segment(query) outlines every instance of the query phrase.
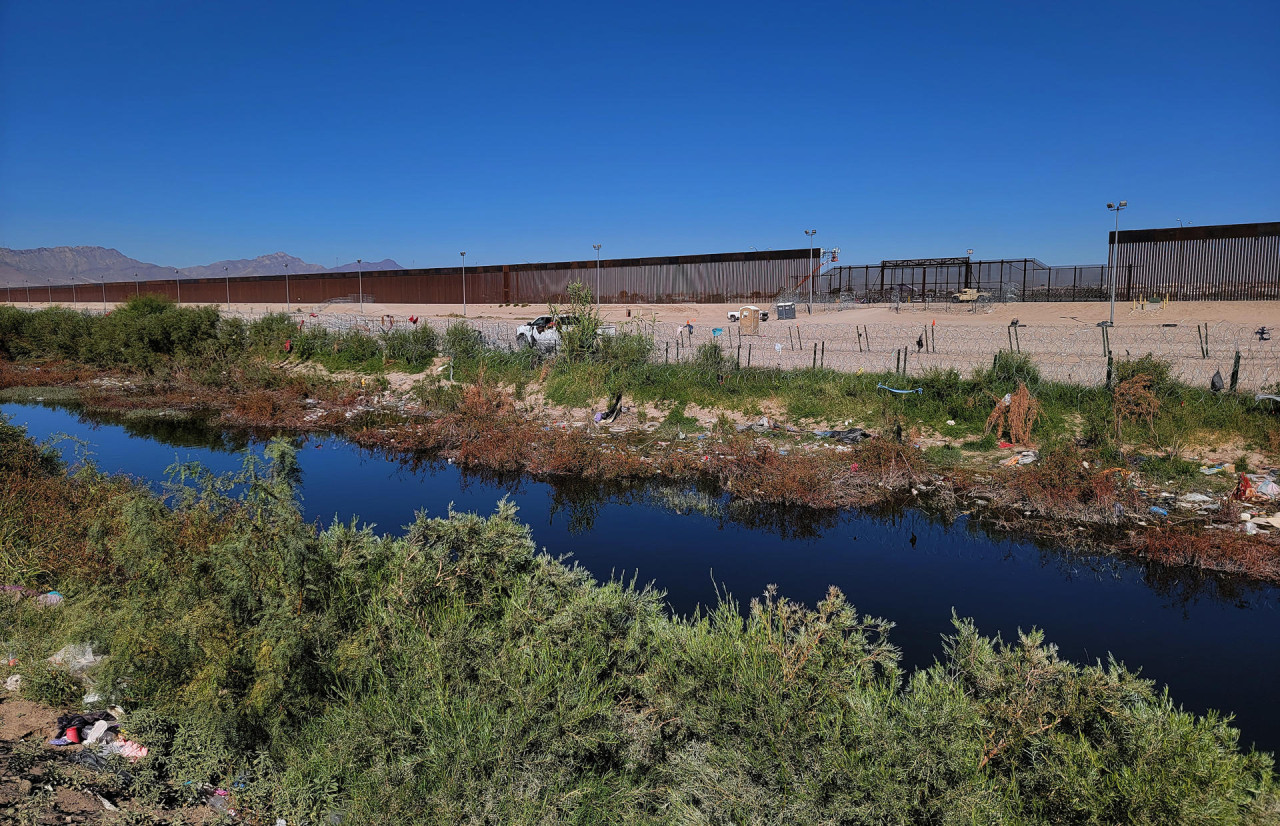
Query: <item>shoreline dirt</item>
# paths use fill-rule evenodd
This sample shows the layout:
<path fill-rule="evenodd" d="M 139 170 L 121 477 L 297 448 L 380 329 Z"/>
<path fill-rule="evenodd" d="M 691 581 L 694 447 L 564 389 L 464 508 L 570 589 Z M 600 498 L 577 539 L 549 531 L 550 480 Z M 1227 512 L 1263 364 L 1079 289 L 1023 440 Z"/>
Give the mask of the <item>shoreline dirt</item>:
<path fill-rule="evenodd" d="M 88 411 L 129 415 L 200 415 L 216 426 L 253 431 L 333 432 L 360 446 L 403 458 L 425 455 L 454 462 L 467 469 L 526 474 L 543 480 L 577 478 L 596 483 L 708 483 L 735 498 L 753 503 L 832 510 L 909 504 L 952 519 L 962 515 L 1004 533 L 1085 550 L 1125 554 L 1162 563 L 1280 583 L 1280 543 L 1270 533 L 1239 533 L 1240 503 L 1221 493 L 1192 509 L 1181 510 L 1153 484 L 1128 468 L 1100 467 L 1091 451 L 1061 449 L 1025 466 L 930 466 L 918 432 L 848 444 L 781 427 L 767 427 L 739 415 L 712 420 L 704 434 L 684 434 L 678 426 L 660 424 L 660 412 L 628 409 L 626 425 L 595 423 L 589 412 L 541 409 L 534 398 L 518 402 L 509 391 L 484 381 L 461 387 L 461 399 L 453 409 L 433 410 L 407 391 L 417 376 L 394 376 L 383 391 L 375 380 L 353 376 L 336 381 L 313 370 L 283 373 L 283 387 L 253 387 L 234 393 L 177 379 L 159 381 L 69 365 L 26 367 L 0 362 L 0 387 L 60 387 Z M 1168 518 L 1151 516 L 1152 506 L 1170 510 Z M 698 409 L 699 419 L 718 413 Z"/>

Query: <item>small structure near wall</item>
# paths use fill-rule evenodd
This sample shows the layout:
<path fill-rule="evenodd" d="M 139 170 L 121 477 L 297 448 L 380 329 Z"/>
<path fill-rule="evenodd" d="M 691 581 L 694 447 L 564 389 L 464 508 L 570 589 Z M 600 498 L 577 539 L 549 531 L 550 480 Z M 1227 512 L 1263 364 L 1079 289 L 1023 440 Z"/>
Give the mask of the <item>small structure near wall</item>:
<path fill-rule="evenodd" d="M 740 333 L 744 335 L 758 335 L 761 318 L 761 312 L 758 307 L 750 306 L 746 306 L 741 309 L 740 314 Z"/>

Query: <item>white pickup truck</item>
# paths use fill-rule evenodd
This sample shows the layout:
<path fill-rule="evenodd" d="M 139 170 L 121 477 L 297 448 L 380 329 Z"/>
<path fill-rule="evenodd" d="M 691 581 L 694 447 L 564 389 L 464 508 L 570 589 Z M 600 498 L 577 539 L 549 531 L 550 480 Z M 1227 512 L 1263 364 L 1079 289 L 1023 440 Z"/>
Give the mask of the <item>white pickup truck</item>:
<path fill-rule="evenodd" d="M 580 322 L 576 316 L 562 316 L 542 315 L 517 328 L 516 344 L 518 349 L 537 349 L 544 352 L 553 352 L 558 349 L 561 343 L 561 330 L 574 327 Z M 616 324 L 602 324 L 597 329 L 597 335 L 612 335 L 616 333 Z"/>

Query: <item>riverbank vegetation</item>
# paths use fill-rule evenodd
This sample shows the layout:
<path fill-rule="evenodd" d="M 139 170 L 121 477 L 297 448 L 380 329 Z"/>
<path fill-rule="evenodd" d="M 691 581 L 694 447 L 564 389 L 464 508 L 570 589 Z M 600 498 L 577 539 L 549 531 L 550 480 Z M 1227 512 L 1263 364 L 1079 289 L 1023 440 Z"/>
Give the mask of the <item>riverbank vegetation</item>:
<path fill-rule="evenodd" d="M 1028 356 L 1004 352 L 968 378 L 954 371 L 934 371 L 908 379 L 918 393 L 886 393 L 902 377 L 742 366 L 727 350 L 705 343 L 692 361 L 668 364 L 656 359 L 652 335 L 640 327 L 598 337 L 589 294 L 576 288 L 566 314 L 581 318 L 554 355 L 501 349 L 463 322 L 453 323 L 439 336 L 428 327 L 387 333 L 331 332 L 275 314 L 247 324 L 207 308 L 180 308 L 157 297 L 138 298 L 104 318 L 54 309 L 34 313 L 0 307 L 0 399 L 49 398 L 52 384 L 87 408 L 122 414 L 144 411 L 213 416 L 220 425 L 276 431 L 333 430 L 366 447 L 443 456 L 468 467 L 611 482 L 648 479 L 713 484 L 741 500 L 831 509 L 908 502 L 1063 543 L 1117 549 L 1155 560 L 1280 582 L 1280 546 L 1270 534 L 1239 535 L 1232 473 L 1202 476 L 1194 450 L 1205 442 L 1234 446 L 1237 472 L 1280 451 L 1280 418 L 1247 398 L 1190 388 L 1170 378 L 1168 365 L 1150 356 L 1116 363 L 1112 389 L 1045 382 Z M 626 427 L 595 427 L 591 416 L 621 396 L 634 412 Z M 861 426 L 881 436 L 855 445 L 817 439 L 805 427 L 837 430 Z M 1031 465 L 995 466 L 1003 438 L 1039 450 Z M 1159 517 L 1179 491 L 1207 491 L 1210 506 Z M 418 369 L 412 385 L 389 391 L 386 371 Z M 1231 530 L 1206 532 L 1202 525 L 1215 520 Z"/>
<path fill-rule="evenodd" d="M 101 702 L 123 704 L 128 735 L 151 750 L 142 761 L 80 780 L 119 802 L 132 798 L 162 811 L 226 788 L 239 821 L 461 823 L 591 822 L 664 823 L 1270 823 L 1280 814 L 1272 757 L 1239 749 L 1237 734 L 1222 717 L 1184 714 L 1172 699 L 1114 662 L 1080 665 L 1062 660 L 1037 630 L 1003 642 L 958 619 L 939 663 L 910 673 L 901 666 L 888 621 L 863 616 L 834 588 L 818 606 L 800 606 L 771 590 L 744 607 L 730 600 L 694 617 L 670 617 L 659 594 L 632 582 L 595 582 L 586 572 L 537 551 L 509 503 L 492 515 L 417 516 L 402 535 L 376 535 L 356 524 L 319 528 L 304 521 L 295 503 L 297 468 L 291 447 L 277 441 L 233 479 L 215 479 L 196 466 L 181 469 L 166 501 L 125 480 L 104 478 L 89 468 L 70 474 L 14 427 L 0 427 L 0 544 L 5 582 L 63 593 L 59 608 L 40 608 L 32 598 L 0 599 L 0 627 L 19 674 L 37 675 L 45 658 L 67 643 L 88 644 L 105 658 L 86 675 Z M 32 678 L 23 690 L 40 693 L 52 681 Z M 122 787 L 116 769 L 128 769 L 133 781 Z"/>

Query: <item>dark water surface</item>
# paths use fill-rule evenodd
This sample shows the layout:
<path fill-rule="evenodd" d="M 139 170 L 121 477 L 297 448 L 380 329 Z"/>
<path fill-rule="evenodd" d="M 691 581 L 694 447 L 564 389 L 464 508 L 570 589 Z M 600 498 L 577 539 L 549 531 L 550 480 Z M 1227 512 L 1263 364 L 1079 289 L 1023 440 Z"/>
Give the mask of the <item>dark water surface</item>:
<path fill-rule="evenodd" d="M 940 636 L 950 630 L 951 613 L 974 618 L 983 633 L 1011 638 L 1021 628 L 1040 627 L 1067 658 L 1088 662 L 1111 654 L 1169 690 L 1190 711 L 1234 711 L 1244 744 L 1280 751 L 1280 589 L 1181 570 L 1111 559 L 1097 559 L 990 537 L 963 521 L 949 526 L 913 511 L 887 516 L 735 507 L 716 497 L 697 496 L 701 506 L 690 513 L 687 491 L 616 490 L 475 477 L 440 463 L 415 469 L 333 438 L 308 437 L 299 441 L 304 513 L 321 523 L 358 517 L 385 532 L 400 532 L 419 509 L 436 516 L 453 509 L 489 513 L 504 495 L 516 502 L 537 543 L 553 555 L 569 554 L 600 578 L 634 575 L 666 591 L 670 608 L 683 614 L 716 601 L 716 586 L 744 602 L 775 582 L 784 595 L 813 605 L 831 584 L 840 587 L 859 610 L 897 623 L 890 639 L 902 648 L 907 665 L 927 665 L 941 654 Z M 63 432 L 87 442 L 91 459 L 103 469 L 158 481 L 176 460 L 198 460 L 217 472 L 238 468 L 244 449 L 261 453 L 262 443 L 188 423 L 156 421 L 123 425 L 89 421 L 66 409 L 8 404 L 0 409 L 39 441 Z M 64 441 L 59 446 L 70 459 L 79 448 Z"/>

